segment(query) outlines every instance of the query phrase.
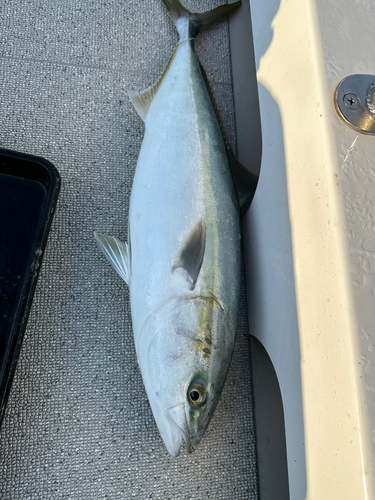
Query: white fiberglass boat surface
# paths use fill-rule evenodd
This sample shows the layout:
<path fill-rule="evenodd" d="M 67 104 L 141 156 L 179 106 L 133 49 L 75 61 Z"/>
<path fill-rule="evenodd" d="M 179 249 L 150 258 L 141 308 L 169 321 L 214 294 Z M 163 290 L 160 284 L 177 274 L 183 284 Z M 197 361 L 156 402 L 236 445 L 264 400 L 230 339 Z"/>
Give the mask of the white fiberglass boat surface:
<path fill-rule="evenodd" d="M 359 133 L 348 126 L 335 111 L 334 94 L 339 81 L 350 74 L 375 74 L 374 38 L 375 8 L 372 2 L 308 0 L 250 0 L 257 77 L 262 141 L 261 175 L 254 202 L 244 221 L 246 278 L 250 331 L 265 347 L 277 374 L 284 410 L 289 489 L 291 500 L 375 499 L 374 481 L 375 349 L 375 234 L 374 229 L 375 137 Z M 258 442 L 261 498 L 280 498 L 267 486 L 262 485 L 262 451 L 266 456 L 272 446 L 272 440 L 262 447 L 268 436 L 257 433 Z M 245 118 L 254 122 L 250 107 L 244 110 L 238 93 L 236 103 L 237 129 L 240 130 Z M 247 162 L 241 155 L 241 134 L 238 134 L 240 160 Z M 236 89 L 236 67 L 232 70 Z"/>

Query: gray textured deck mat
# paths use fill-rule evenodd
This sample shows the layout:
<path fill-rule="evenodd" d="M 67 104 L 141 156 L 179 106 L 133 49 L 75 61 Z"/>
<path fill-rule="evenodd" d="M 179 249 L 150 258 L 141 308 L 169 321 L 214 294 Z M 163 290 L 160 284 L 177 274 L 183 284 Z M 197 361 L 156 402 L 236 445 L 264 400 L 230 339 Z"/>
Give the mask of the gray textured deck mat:
<path fill-rule="evenodd" d="M 148 86 L 158 78 L 176 43 L 177 35 L 160 0 L 60 0 L 0 0 L 0 146 L 46 157 L 59 169 L 62 179 L 62 188 L 0 437 L 0 499 L 7 499 L 200 499 L 257 499 L 255 447 L 247 331 L 243 299 L 233 364 L 218 408 L 207 433 L 196 453 L 189 456 L 184 448 L 180 458 L 169 457 L 155 425 L 138 370 L 133 343 L 127 287 L 114 273 L 96 246 L 93 237 L 94 229 L 126 239 L 128 204 L 134 169 L 143 134 L 143 124 L 130 104 L 125 88 L 140 89 Z M 234 143 L 234 123 L 227 22 L 212 27 L 198 38 L 198 52 L 209 77 L 230 140 Z M 220 1 L 185 0 L 185 5 L 193 10 L 205 10 L 220 5 Z"/>

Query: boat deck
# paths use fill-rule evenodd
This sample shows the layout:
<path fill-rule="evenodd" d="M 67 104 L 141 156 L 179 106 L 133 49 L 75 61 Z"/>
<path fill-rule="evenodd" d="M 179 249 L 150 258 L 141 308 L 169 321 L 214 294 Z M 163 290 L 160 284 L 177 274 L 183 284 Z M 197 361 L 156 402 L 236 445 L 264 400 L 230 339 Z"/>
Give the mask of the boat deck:
<path fill-rule="evenodd" d="M 160 0 L 50 1 L 3 0 L 0 7 L 0 146 L 44 157 L 52 162 L 61 174 L 62 186 L 20 357 L 0 435 L 0 497 L 6 499 L 80 499 L 119 498 L 256 500 L 258 496 L 247 318 L 243 291 L 237 341 L 231 370 L 218 408 L 207 433 L 195 454 L 188 455 L 185 448 L 178 460 L 169 456 L 156 427 L 143 386 L 134 351 L 127 287 L 113 271 L 97 248 L 93 235 L 94 229 L 126 240 L 129 196 L 135 167 L 143 135 L 143 123 L 130 103 L 125 89 L 143 89 L 158 79 L 177 41 L 177 34 Z M 197 43 L 199 56 L 208 76 L 230 141 L 235 148 L 235 125 L 228 30 L 228 21 L 213 26 L 199 36 Z M 199 10 L 214 8 L 222 1 L 199 1 Z M 198 2 L 185 0 L 186 6 L 195 10 Z"/>

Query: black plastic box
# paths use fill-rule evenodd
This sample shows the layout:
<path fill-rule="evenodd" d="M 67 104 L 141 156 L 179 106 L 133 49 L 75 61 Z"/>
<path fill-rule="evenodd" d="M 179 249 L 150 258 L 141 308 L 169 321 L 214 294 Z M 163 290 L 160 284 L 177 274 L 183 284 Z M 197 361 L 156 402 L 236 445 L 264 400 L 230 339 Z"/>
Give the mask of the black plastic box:
<path fill-rule="evenodd" d="M 28 317 L 41 265 L 45 247 L 56 205 L 61 183 L 59 174 L 55 167 L 45 159 L 0 148 L 0 426 L 2 421 L 20 351 Z"/>

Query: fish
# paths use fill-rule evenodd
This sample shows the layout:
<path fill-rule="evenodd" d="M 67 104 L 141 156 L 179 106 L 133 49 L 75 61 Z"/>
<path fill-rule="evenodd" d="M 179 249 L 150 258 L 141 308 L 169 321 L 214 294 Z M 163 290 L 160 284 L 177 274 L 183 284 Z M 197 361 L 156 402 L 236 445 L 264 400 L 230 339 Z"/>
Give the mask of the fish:
<path fill-rule="evenodd" d="M 241 259 L 240 209 L 254 197 L 257 178 L 240 165 L 227 146 L 195 50 L 195 39 L 199 32 L 209 24 L 237 9 L 242 2 L 224 5 L 203 13 L 191 13 L 177 0 L 162 0 L 179 33 L 179 40 L 161 76 L 155 85 L 143 91 L 128 91 L 130 99 L 145 124 L 145 131 L 135 172 L 129 203 L 128 240 L 125 244 L 116 238 L 95 232 L 96 241 L 114 269 L 129 286 L 132 322 L 136 354 L 143 381 L 155 421 L 170 455 L 178 456 L 184 441 L 189 454 L 196 450 L 208 426 L 219 400 L 230 366 L 234 345 L 239 307 Z"/>

